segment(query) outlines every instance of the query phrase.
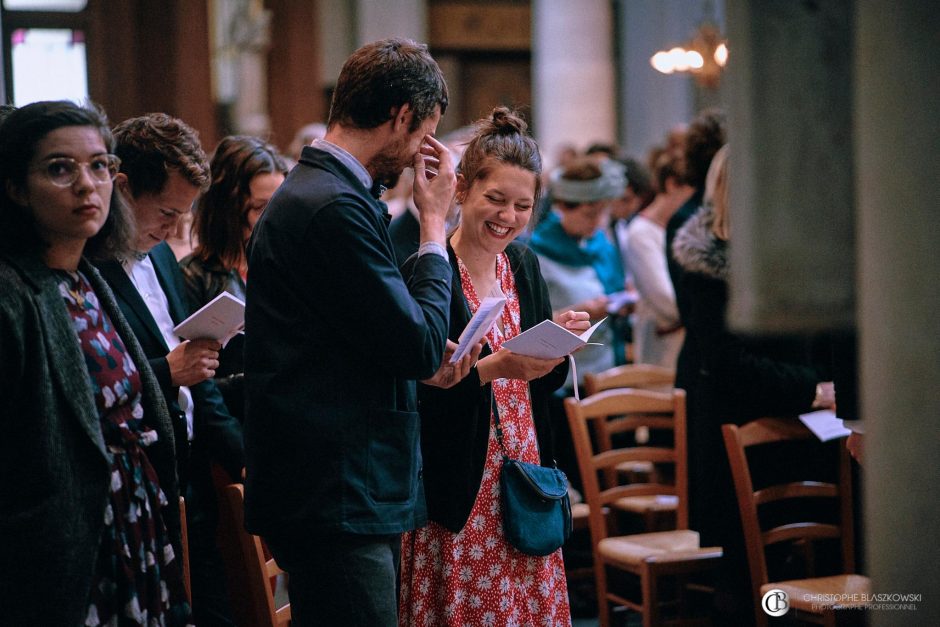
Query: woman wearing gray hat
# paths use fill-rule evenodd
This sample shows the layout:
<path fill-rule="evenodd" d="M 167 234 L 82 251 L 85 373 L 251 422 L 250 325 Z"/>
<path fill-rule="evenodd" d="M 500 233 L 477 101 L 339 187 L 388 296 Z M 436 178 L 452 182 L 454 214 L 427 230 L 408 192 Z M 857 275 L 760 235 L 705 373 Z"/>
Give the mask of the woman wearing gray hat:
<path fill-rule="evenodd" d="M 530 241 L 531 248 L 538 254 L 542 273 L 548 286 L 553 309 L 557 311 L 570 309 L 589 312 L 593 322 L 608 316 L 608 295 L 624 290 L 625 282 L 623 268 L 616 249 L 602 230 L 608 224 L 612 200 L 623 197 L 626 180 L 623 165 L 610 160 L 599 163 L 587 158 L 580 158 L 553 172 L 549 181 L 554 201 L 552 210 L 537 226 Z M 586 372 L 598 372 L 615 365 L 615 350 L 623 350 L 622 342 L 617 344 L 609 321 L 599 327 L 590 339 L 605 346 L 588 346 L 577 353 L 577 369 L 580 375 Z M 573 388 L 570 374 L 566 387 Z"/>

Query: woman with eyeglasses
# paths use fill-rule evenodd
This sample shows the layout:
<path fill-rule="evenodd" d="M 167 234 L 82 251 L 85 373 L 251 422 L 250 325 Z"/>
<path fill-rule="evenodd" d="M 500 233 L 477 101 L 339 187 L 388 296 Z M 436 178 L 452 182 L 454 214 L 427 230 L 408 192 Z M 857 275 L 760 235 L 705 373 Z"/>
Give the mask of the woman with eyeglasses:
<path fill-rule="evenodd" d="M 120 161 L 109 153 L 113 138 L 101 111 L 64 101 L 32 103 L 10 113 L 0 127 L 0 400 L 0 536 L 0 603 L 3 624 L 20 625 L 189 625 L 190 610 L 182 582 L 180 530 L 172 428 L 158 383 L 107 286 L 85 257 L 115 252 L 128 238 L 131 223 L 112 186 Z"/>
<path fill-rule="evenodd" d="M 194 252 L 180 261 L 190 304 L 197 310 L 224 291 L 244 301 L 248 274 L 246 246 L 254 226 L 264 210 L 270 198 L 284 180 L 287 172 L 286 161 L 273 146 L 256 137 L 248 136 L 228 136 L 219 143 L 212 158 L 210 168 L 212 180 L 209 189 L 198 199 L 193 224 Z M 243 336 L 235 336 L 220 353 L 215 381 L 222 393 L 228 410 L 242 422 L 244 414 L 243 375 Z"/>

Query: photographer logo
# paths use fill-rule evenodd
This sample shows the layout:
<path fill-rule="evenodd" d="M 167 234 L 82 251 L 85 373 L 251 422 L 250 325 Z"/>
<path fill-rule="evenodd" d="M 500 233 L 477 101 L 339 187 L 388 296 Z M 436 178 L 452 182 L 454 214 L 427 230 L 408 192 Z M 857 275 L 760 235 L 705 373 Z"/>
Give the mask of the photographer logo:
<path fill-rule="evenodd" d="M 761 601 L 761 606 L 764 612 L 770 616 L 777 617 L 786 614 L 790 606 L 787 592 L 779 589 L 770 589 L 763 597 Z"/>

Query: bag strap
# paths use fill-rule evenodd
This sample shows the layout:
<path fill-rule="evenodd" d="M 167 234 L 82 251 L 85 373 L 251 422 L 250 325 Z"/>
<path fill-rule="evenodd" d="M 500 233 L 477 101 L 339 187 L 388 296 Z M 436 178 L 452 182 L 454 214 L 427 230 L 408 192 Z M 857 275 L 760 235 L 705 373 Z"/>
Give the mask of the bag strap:
<path fill-rule="evenodd" d="M 505 460 L 513 459 L 509 455 L 503 440 L 503 433 L 499 417 L 499 413 L 492 382 L 490 382 L 490 397 L 491 413 L 496 433 L 497 440 L 502 451 L 504 461 Z M 537 450 L 539 449 L 538 438 L 538 433 L 533 423 L 533 429 L 535 436 Z M 557 461 L 553 457 L 552 462 L 552 467 L 557 468 Z M 534 415 L 533 420 L 534 423 Z"/>
<path fill-rule="evenodd" d="M 493 382 L 490 382 L 490 399 L 491 413 L 496 433 L 497 440 L 502 451 L 504 459 L 509 459 L 508 453 L 503 440 L 503 434 L 501 424 L 499 418 L 499 413 L 495 397 Z"/>

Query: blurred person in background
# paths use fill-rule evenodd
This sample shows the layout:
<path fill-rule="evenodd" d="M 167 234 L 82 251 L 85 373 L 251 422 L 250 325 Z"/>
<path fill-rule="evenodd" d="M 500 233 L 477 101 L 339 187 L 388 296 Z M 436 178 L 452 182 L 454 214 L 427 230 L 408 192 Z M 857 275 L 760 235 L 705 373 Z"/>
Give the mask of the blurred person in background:
<path fill-rule="evenodd" d="M 211 186 L 198 198 L 193 223 L 194 238 L 197 243 L 193 253 L 180 262 L 188 297 L 193 308 L 198 309 L 225 291 L 245 302 L 248 273 L 246 246 L 255 224 L 265 209 L 271 197 L 284 180 L 287 172 L 286 162 L 273 146 L 256 137 L 246 136 L 229 136 L 220 141 L 210 162 Z M 243 335 L 236 335 L 220 352 L 215 381 L 232 415 L 242 422 L 244 417 L 244 346 Z"/>
<path fill-rule="evenodd" d="M 316 139 L 321 139 L 325 136 L 327 129 L 326 125 L 320 122 L 315 122 L 303 126 L 297 131 L 288 148 L 288 156 L 291 162 L 287 164 L 288 170 L 299 161 L 303 148 L 309 145 Z"/>
<path fill-rule="evenodd" d="M 536 228 L 530 241 L 531 248 L 539 255 L 542 274 L 548 286 L 553 308 L 557 312 L 571 309 L 588 312 L 594 322 L 607 316 L 608 295 L 625 290 L 625 277 L 616 249 L 603 231 L 609 222 L 612 202 L 622 197 L 627 185 L 623 166 L 609 159 L 600 164 L 588 157 L 582 157 L 551 175 L 551 189 L 555 202 L 551 212 Z M 614 365 L 615 338 L 609 323 L 598 329 L 591 339 L 605 346 L 587 346 L 578 353 L 579 372 L 598 372 Z"/>
<path fill-rule="evenodd" d="M 832 405 L 831 386 L 823 385 L 823 372 L 814 362 L 810 342 L 788 337 L 758 338 L 732 332 L 727 325 L 730 262 L 728 245 L 733 231 L 728 208 L 728 146 L 718 151 L 708 172 L 704 206 L 679 230 L 672 248 L 676 259 L 682 266 L 682 290 L 690 305 L 681 314 L 687 332 L 679 360 L 676 385 L 688 393 L 689 525 L 700 533 L 703 546 L 722 545 L 724 552 L 715 603 L 726 624 L 748 624 L 754 618 L 743 534 L 739 516 L 731 473 L 720 428 L 723 423 L 742 424 L 763 416 L 792 416 Z M 762 449 L 764 471 L 773 472 L 772 452 Z M 806 458 L 807 468 L 815 460 Z"/>
<path fill-rule="evenodd" d="M 555 203 L 551 211 L 536 227 L 529 244 L 538 255 L 541 273 L 547 285 L 553 311 L 558 314 L 568 310 L 586 311 L 593 322 L 608 318 L 591 336 L 591 341 L 602 345 L 587 345 L 575 355 L 580 386 L 585 372 L 600 372 L 615 365 L 617 352 L 624 353 L 623 339 L 616 336 L 617 327 L 612 323 L 608 295 L 625 290 L 625 279 L 617 251 L 603 230 L 609 222 L 611 201 L 623 197 L 626 181 L 622 165 L 608 159 L 600 164 L 588 157 L 581 157 L 562 169 L 556 169 L 549 178 Z M 551 411 L 559 464 L 574 486 L 580 486 L 577 464 L 563 403 L 565 397 L 573 395 L 575 381 L 570 371 L 564 385 L 552 398 Z"/>
<path fill-rule="evenodd" d="M 682 270 L 679 264 L 675 261 L 672 250 L 672 243 L 677 231 L 702 205 L 708 169 L 715 154 L 726 143 L 726 119 L 723 111 L 716 109 L 707 109 L 699 114 L 689 126 L 684 136 L 676 134 L 676 139 L 670 133 L 670 145 L 679 138 L 684 137 L 682 156 L 682 175 L 686 183 L 694 188 L 694 193 L 679 208 L 670 219 L 666 227 L 666 252 L 669 272 L 676 295 L 678 305 L 681 312 L 683 305 L 680 275 Z"/>
<path fill-rule="evenodd" d="M 655 171 L 659 190 L 651 204 L 640 212 L 629 224 L 627 252 L 628 262 L 639 298 L 633 317 L 634 343 L 634 362 L 652 364 L 674 369 L 684 337 L 672 283 L 668 271 L 665 244 L 665 228 L 673 214 L 692 196 L 694 189 L 685 183 L 681 175 L 681 159 L 670 152 L 663 152 Z"/>

